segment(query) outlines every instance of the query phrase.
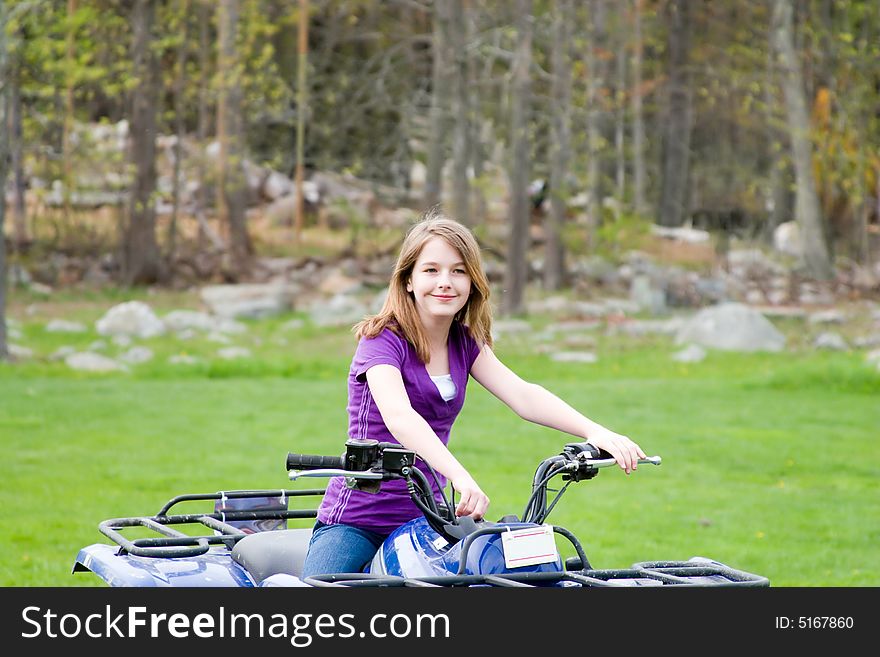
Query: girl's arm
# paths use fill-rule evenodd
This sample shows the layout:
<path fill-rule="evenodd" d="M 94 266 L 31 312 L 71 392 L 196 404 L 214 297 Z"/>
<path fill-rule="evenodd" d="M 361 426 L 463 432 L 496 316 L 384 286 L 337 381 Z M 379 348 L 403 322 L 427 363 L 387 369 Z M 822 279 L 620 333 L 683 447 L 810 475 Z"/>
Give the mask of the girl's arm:
<path fill-rule="evenodd" d="M 471 369 L 471 374 L 482 386 L 507 405 L 523 419 L 577 436 L 610 453 L 627 474 L 636 469 L 638 459 L 647 457 L 639 446 L 627 437 L 616 433 L 589 419 L 552 393 L 538 385 L 525 381 L 502 363 L 487 345 L 483 346 Z"/>
<path fill-rule="evenodd" d="M 395 439 L 405 447 L 414 451 L 433 468 L 449 479 L 461 496 L 455 512 L 460 516 L 470 515 L 477 519 L 483 518 L 490 501 L 471 476 L 441 441 L 425 419 L 415 411 L 412 407 L 399 370 L 392 365 L 380 364 L 369 368 L 366 373 L 367 384 L 385 424 Z"/>

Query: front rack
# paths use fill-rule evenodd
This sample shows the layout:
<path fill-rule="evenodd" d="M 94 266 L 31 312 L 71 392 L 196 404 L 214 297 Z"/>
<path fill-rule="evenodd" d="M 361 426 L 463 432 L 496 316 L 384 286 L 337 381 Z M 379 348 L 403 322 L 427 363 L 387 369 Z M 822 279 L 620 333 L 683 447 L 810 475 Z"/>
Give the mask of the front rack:
<path fill-rule="evenodd" d="M 661 561 L 636 563 L 630 569 L 588 569 L 558 572 L 542 572 L 506 573 L 502 575 L 456 575 L 410 578 L 380 575 L 367 573 L 318 575 L 304 578 L 303 582 L 315 587 L 375 588 L 380 587 L 495 587 L 507 588 L 590 587 L 676 586 L 689 587 L 721 586 L 726 587 L 768 587 L 770 583 L 766 577 L 731 568 L 721 563 L 700 557 L 695 557 L 687 561 Z"/>

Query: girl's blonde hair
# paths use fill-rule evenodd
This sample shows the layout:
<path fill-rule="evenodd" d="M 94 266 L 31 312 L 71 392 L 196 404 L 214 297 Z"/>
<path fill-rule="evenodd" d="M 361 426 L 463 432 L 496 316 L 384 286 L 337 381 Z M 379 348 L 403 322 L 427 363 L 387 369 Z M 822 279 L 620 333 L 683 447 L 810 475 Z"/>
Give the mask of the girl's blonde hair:
<path fill-rule="evenodd" d="M 353 330 L 358 339 L 374 337 L 387 327 L 413 344 L 420 359 L 426 364 L 430 359 L 430 346 L 418 316 L 413 294 L 407 291 L 407 286 L 418 258 L 425 244 L 433 238 L 440 237 L 461 254 L 467 272 L 471 279 L 471 292 L 465 305 L 454 318 L 468 327 L 471 335 L 479 344 L 492 346 L 490 292 L 487 278 L 483 268 L 480 248 L 472 232 L 462 224 L 450 218 L 435 207 L 426 213 L 421 220 L 410 228 L 404 240 L 389 283 L 388 294 L 379 313 L 366 318 L 354 326 Z"/>

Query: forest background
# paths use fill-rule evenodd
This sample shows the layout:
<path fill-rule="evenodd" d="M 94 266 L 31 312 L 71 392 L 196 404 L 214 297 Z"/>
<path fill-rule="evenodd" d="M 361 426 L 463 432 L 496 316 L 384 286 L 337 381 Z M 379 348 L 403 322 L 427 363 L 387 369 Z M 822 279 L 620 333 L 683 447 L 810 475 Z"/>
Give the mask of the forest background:
<path fill-rule="evenodd" d="M 0 268 L 14 283 L 36 271 L 51 286 L 59 273 L 36 266 L 50 251 L 99 257 L 106 277 L 124 285 L 171 284 L 182 276 L 241 281 L 252 271 L 261 217 L 291 229 L 280 237 L 288 253 L 302 252 L 302 231 L 310 225 L 345 225 L 351 232 L 388 223 L 387 208 L 421 210 L 440 202 L 478 232 L 495 223 L 505 267 L 502 312 L 519 312 L 536 246 L 544 285 L 553 290 L 571 283 L 566 257 L 608 246 L 619 254 L 626 237 L 648 225 L 709 227 L 722 254 L 733 236 L 769 239 L 780 224 L 796 221 L 803 273 L 821 281 L 835 278 L 838 267 L 858 267 L 871 289 L 878 236 L 880 110 L 878 106 L 880 10 L 875 3 L 852 0 L 698 2 L 634 0 L 625 2 L 360 1 L 183 0 L 162 2 L 5 0 L 2 6 L 0 180 L 7 191 L 0 214 L 8 241 Z M 330 175 L 357 180 L 361 194 L 328 194 Z M 268 213 L 266 201 L 287 200 Z"/>
<path fill-rule="evenodd" d="M 538 334 L 554 320 L 528 312 L 536 298 L 572 316 L 603 292 L 602 280 L 618 281 L 636 251 L 712 276 L 732 266 L 735 254 L 762 252 L 784 264 L 784 289 L 764 279 L 724 294 L 756 293 L 765 309 L 776 299 L 806 302 L 788 290 L 827 290 L 820 303 L 870 301 L 859 328 L 865 349 L 880 344 L 880 216 L 880 4 L 855 0 L 620 0 L 322 0 L 0 0 L 0 227 L 0 360 L 0 430 L 9 455 L 3 466 L 3 525 L 15 528 L 1 583 L 54 584 L 65 579 L 73 549 L 90 541 L 100 518 L 138 512 L 189 486 L 250 485 L 278 467 L 272 455 L 286 449 L 332 453 L 340 439 L 327 420 L 344 408 L 342 385 L 352 344 L 348 327 L 319 328 L 301 314 L 249 325 L 248 358 L 218 359 L 209 341 L 181 343 L 181 332 L 148 342 L 161 359 L 132 365 L 134 372 L 84 373 L 67 368 L 63 359 L 100 336 L 88 328 L 109 301 L 143 300 L 166 312 L 192 302 L 203 286 L 248 284 L 303 273 L 302 295 L 322 287 L 317 268 L 380 288 L 406 227 L 436 203 L 472 227 L 484 247 L 499 318 L 528 317 L 531 331 L 505 339 L 498 350 L 530 376 L 586 408 L 594 405 L 670 459 L 663 483 L 640 476 L 639 488 L 608 482 L 617 509 L 561 513 L 561 519 L 589 532 L 614 566 L 645 557 L 645 548 L 706 546 L 708 553 L 784 584 L 876 585 L 878 375 L 859 353 L 804 350 L 814 326 L 793 315 L 778 321 L 790 341 L 785 354 L 711 354 L 702 365 L 670 364 L 663 339 L 630 340 L 618 310 L 603 319 L 599 363 L 560 363 L 546 357 Z M 477 391 L 460 443 L 462 457 L 478 464 L 501 509 L 518 499 L 505 477 L 548 452 Z M 717 289 L 708 278 L 695 295 L 666 288 L 666 302 L 694 309 Z M 496 463 L 482 437 L 500 429 L 516 449 Z M 819 438 L 835 443 L 820 472 L 805 456 Z M 48 314 L 83 323 L 80 335 L 50 333 Z M 71 524 L 65 508 L 46 510 L 46 499 L 75 499 L 82 518 Z M 251 438 L 264 446 L 243 465 L 238 449 Z M 43 467 L 51 457 L 70 465 L 48 479 Z M 9 332 L 40 356 L 10 349 Z M 167 468 L 170 442 L 182 467 Z M 664 499 L 665 515 L 644 501 Z"/>

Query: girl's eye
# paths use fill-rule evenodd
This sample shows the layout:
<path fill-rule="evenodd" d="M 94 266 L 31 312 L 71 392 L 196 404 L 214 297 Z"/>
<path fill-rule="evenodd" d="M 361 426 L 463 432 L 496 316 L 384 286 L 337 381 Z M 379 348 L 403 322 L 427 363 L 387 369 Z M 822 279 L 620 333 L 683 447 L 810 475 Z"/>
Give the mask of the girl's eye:
<path fill-rule="evenodd" d="M 467 273 L 464 269 L 458 268 L 454 270 L 454 273 L 461 274 L 465 274 Z"/>
<path fill-rule="evenodd" d="M 424 271 L 428 273 L 432 273 L 436 271 L 436 269 L 432 267 L 426 267 Z"/>

